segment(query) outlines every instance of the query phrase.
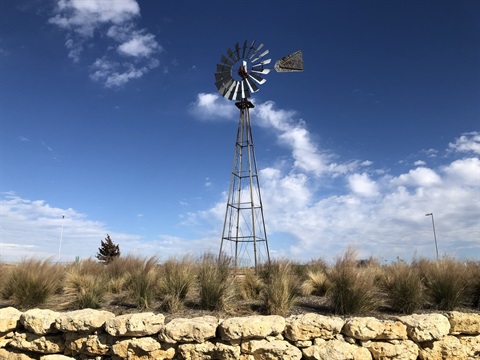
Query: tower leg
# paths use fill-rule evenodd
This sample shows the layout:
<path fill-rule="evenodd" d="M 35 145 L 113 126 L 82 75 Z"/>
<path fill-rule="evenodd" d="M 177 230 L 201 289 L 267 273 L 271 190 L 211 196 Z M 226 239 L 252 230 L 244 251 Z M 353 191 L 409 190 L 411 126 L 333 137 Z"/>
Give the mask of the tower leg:
<path fill-rule="evenodd" d="M 270 261 L 270 257 L 265 225 L 263 209 L 251 125 L 249 109 L 254 107 L 252 103 L 244 99 L 236 104 L 240 112 L 230 184 L 221 241 L 219 257 L 223 254 L 232 258 L 235 266 L 235 270 L 239 267 L 254 267 L 256 271 L 259 265 Z"/>

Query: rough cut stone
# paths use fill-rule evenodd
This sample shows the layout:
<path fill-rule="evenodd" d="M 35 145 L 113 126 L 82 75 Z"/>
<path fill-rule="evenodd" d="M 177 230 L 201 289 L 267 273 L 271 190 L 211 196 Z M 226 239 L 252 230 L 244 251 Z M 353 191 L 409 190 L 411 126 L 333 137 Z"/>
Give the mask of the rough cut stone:
<path fill-rule="evenodd" d="M 16 332 L 13 337 L 9 345 L 20 350 L 25 350 L 35 352 L 42 354 L 49 354 L 62 353 L 65 348 L 64 340 L 61 334 L 55 335 L 39 335 L 30 333 Z"/>
<path fill-rule="evenodd" d="M 480 334 L 480 314 L 468 313 L 463 313 L 452 311 L 447 314 L 447 316 L 451 326 L 450 333 L 453 334 L 463 334 L 476 335 Z"/>
<path fill-rule="evenodd" d="M 300 341 L 311 340 L 320 337 L 324 339 L 331 339 L 340 332 L 345 322 L 340 317 L 329 317 L 312 313 L 299 315 L 289 317 L 286 322 L 285 333 L 286 338 L 292 341 Z"/>
<path fill-rule="evenodd" d="M 10 343 L 12 338 L 13 338 L 14 332 L 12 331 L 13 332 L 0 333 L 0 348 L 2 348 L 6 346 Z"/>
<path fill-rule="evenodd" d="M 216 334 L 216 330 L 218 325 L 218 319 L 212 316 L 207 316 L 203 317 L 199 317 L 190 319 L 180 319 L 182 318 L 174 319 L 166 324 L 159 334 L 159 338 L 160 342 L 173 343 L 181 342 L 180 343 L 194 342 L 201 343 L 208 339 L 214 338 Z"/>
<path fill-rule="evenodd" d="M 233 345 L 221 343 L 222 342 L 218 342 L 216 343 L 215 352 L 215 358 L 221 359 L 224 360 L 238 360 L 240 357 L 241 353 L 240 346 Z"/>
<path fill-rule="evenodd" d="M 9 351 L 5 349 L 0 349 L 0 360 L 35 360 L 35 356 L 34 358 L 32 353 L 32 357 L 22 352 L 10 351 Z"/>
<path fill-rule="evenodd" d="M 163 328 L 165 316 L 161 314 L 155 314 L 151 312 L 146 313 L 128 314 L 108 319 L 105 324 L 105 328 L 106 332 L 113 336 L 146 336 L 158 333 Z"/>
<path fill-rule="evenodd" d="M 269 316 L 259 316 L 237 317 L 224 320 L 219 326 L 219 333 L 222 339 L 228 341 L 242 339 L 260 339 L 272 335 L 276 335 L 282 333 L 285 328 L 285 320 L 283 317 L 275 315 L 271 315 Z"/>
<path fill-rule="evenodd" d="M 419 315 L 413 315 L 400 317 L 397 319 L 407 326 L 407 331 L 409 338 L 416 342 L 420 342 L 436 340 L 440 339 L 449 334 L 450 328 L 450 324 L 447 318 L 440 314 L 423 314 Z"/>
<path fill-rule="evenodd" d="M 182 344 L 178 346 L 178 351 L 181 359 L 188 360 L 193 360 L 210 359 L 214 358 L 213 355 L 215 354 L 216 346 L 212 343 L 208 341 L 200 344 Z"/>
<path fill-rule="evenodd" d="M 57 317 L 55 327 L 62 332 L 78 332 L 85 331 L 83 332 L 93 331 L 102 328 L 107 320 L 116 316 L 112 313 L 107 311 L 90 309 L 84 309 L 63 313 L 62 313 Z"/>
<path fill-rule="evenodd" d="M 420 359 L 425 360 L 468 360 L 467 350 L 457 338 L 453 336 L 446 336 L 438 341 L 430 342 L 423 344 L 419 352 Z"/>
<path fill-rule="evenodd" d="M 75 358 L 63 355 L 59 355 L 55 354 L 53 355 L 48 355 L 42 356 L 41 355 L 40 360 L 75 360 Z"/>
<path fill-rule="evenodd" d="M 55 326 L 55 320 L 60 314 L 58 312 L 46 309 L 32 309 L 23 313 L 20 318 L 20 321 L 25 328 L 33 333 L 42 335 L 50 333 L 55 333 L 59 331 Z"/>
<path fill-rule="evenodd" d="M 8 308 L 4 308 L 0 309 L 0 333 L 8 332 L 16 329 L 19 323 L 20 319 L 22 313 L 18 310 L 12 307 L 6 307 Z"/>
<path fill-rule="evenodd" d="M 407 330 L 406 325 L 398 321 L 384 321 L 371 317 L 356 318 L 347 319 L 343 328 L 342 333 L 353 338 L 361 340 L 384 339 L 407 339 Z"/>
<path fill-rule="evenodd" d="M 369 350 L 365 348 L 343 342 L 339 340 L 331 340 L 319 343 L 308 348 L 302 349 L 304 359 L 311 360 L 371 360 L 372 356 Z"/>
<path fill-rule="evenodd" d="M 144 337 L 142 338 L 137 338 L 122 340 L 113 345 L 112 351 L 115 356 L 113 358 L 136 360 L 149 360 L 153 359 L 158 360 L 169 360 L 174 358 L 175 354 L 175 349 L 172 347 L 168 347 L 163 350 L 161 344 L 156 340 L 151 337 Z"/>
<path fill-rule="evenodd" d="M 419 348 L 413 341 L 409 340 L 397 341 L 393 340 L 388 342 L 372 341 L 368 348 L 372 355 L 375 360 L 415 360 L 418 358 Z"/>
<path fill-rule="evenodd" d="M 480 335 L 476 336 L 465 336 L 459 337 L 460 342 L 464 347 L 466 349 L 467 355 L 471 358 L 480 359 Z"/>
<path fill-rule="evenodd" d="M 66 348 L 70 350 L 73 355 L 79 354 L 98 355 L 104 355 L 109 354 L 113 344 L 114 340 L 111 336 L 105 333 L 94 334 L 76 333 L 65 333 L 65 344 Z"/>
<path fill-rule="evenodd" d="M 249 354 L 253 356 L 255 360 L 268 360 L 285 359 L 293 360 L 302 358 L 302 352 L 297 348 L 286 341 L 280 340 L 266 341 L 268 340 L 251 340 L 242 345 L 242 352 Z"/>

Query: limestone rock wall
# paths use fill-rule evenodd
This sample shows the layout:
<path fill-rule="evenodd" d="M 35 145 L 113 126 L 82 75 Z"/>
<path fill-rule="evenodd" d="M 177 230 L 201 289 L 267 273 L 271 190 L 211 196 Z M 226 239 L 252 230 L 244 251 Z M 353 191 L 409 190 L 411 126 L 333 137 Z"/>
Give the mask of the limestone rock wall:
<path fill-rule="evenodd" d="M 69 359 L 96 360 L 114 360 L 121 359 L 144 360 L 180 359 L 197 360 L 207 359 L 246 360 L 299 359 L 332 360 L 369 360 L 373 359 L 426 360 L 467 360 L 480 359 L 480 314 L 461 313 L 453 311 L 442 314 L 429 314 L 400 316 L 393 320 L 381 320 L 371 317 L 358 317 L 342 318 L 311 313 L 284 318 L 279 316 L 259 316 L 237 317 L 222 320 L 209 316 L 187 319 L 175 319 L 165 324 L 163 314 L 143 313 L 117 316 L 107 311 L 87 309 L 61 313 L 49 310 L 33 309 L 22 313 L 12 307 L 0 309 L 0 360 L 65 360 Z"/>

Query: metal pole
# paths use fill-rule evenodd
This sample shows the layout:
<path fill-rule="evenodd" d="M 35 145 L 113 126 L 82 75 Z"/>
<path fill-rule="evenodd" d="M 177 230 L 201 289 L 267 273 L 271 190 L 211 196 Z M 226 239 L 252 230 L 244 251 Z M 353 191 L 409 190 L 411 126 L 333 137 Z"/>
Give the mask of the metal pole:
<path fill-rule="evenodd" d="M 439 260 L 438 248 L 437 243 L 435 227 L 434 221 L 434 217 L 433 213 L 428 213 L 424 215 L 427 216 L 431 216 L 432 220 L 432 224 L 434 237 L 435 243 L 436 252 L 437 260 Z"/>
<path fill-rule="evenodd" d="M 58 256 L 58 262 L 60 262 L 61 250 L 62 243 L 63 237 L 64 221 L 65 216 L 66 215 L 62 214 L 62 220 L 61 231 L 59 247 Z"/>

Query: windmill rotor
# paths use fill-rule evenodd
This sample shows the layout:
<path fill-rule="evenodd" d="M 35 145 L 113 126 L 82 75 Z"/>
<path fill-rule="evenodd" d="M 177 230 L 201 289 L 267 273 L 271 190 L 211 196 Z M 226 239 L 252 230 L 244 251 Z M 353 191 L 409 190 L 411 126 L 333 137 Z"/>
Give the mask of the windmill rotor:
<path fill-rule="evenodd" d="M 229 48 L 226 53 L 221 55 L 220 62 L 217 66 L 217 72 L 214 74 L 215 78 L 215 84 L 220 94 L 230 100 L 240 101 L 246 99 L 259 90 L 259 86 L 264 84 L 267 80 L 263 77 L 268 74 L 272 69 L 268 67 L 272 60 L 266 57 L 269 53 L 269 49 L 264 49 L 264 44 L 262 43 L 257 46 L 255 40 L 250 43 L 246 40 L 241 44 L 237 42 L 233 48 Z M 275 63 L 273 68 L 277 72 L 294 72 L 303 71 L 303 60 L 302 51 L 300 50 L 279 60 Z"/>

